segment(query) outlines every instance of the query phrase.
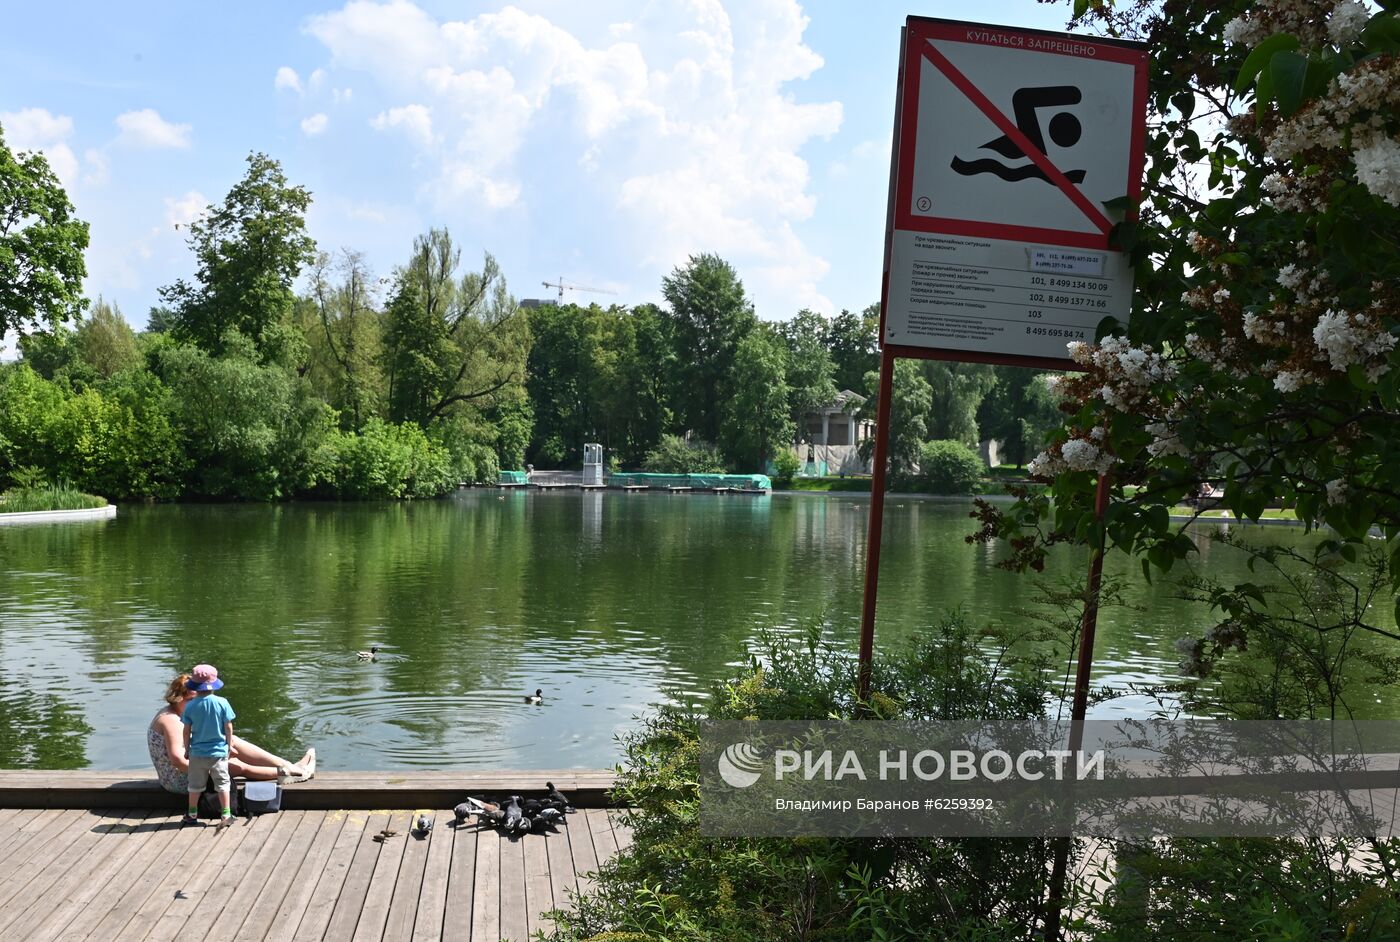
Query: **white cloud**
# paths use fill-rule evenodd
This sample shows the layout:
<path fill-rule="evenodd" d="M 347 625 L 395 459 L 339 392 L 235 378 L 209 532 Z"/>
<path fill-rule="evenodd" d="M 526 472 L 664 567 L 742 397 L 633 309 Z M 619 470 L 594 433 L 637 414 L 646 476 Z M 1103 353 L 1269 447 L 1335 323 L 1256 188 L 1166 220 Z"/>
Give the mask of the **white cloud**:
<path fill-rule="evenodd" d="M 43 153 L 55 173 L 66 187 L 71 187 L 78 179 L 78 159 L 67 142 L 74 132 L 73 119 L 64 115 L 55 115 L 43 108 L 26 108 L 16 112 L 0 112 L 0 128 L 3 128 L 7 144 L 14 151 L 38 151 Z"/>
<path fill-rule="evenodd" d="M 329 118 L 323 113 L 316 113 L 304 119 L 299 123 L 304 134 L 311 136 L 315 136 L 320 134 L 327 128 Z"/>
<path fill-rule="evenodd" d="M 108 156 L 105 151 L 89 148 L 84 153 L 83 158 L 87 168 L 83 176 L 83 182 L 90 185 L 100 185 L 108 181 L 110 168 Z"/>
<path fill-rule="evenodd" d="M 178 197 L 165 197 L 164 204 L 166 209 L 165 222 L 173 228 L 185 227 L 202 216 L 206 211 L 208 204 L 207 198 L 199 192 L 191 190 Z"/>
<path fill-rule="evenodd" d="M 420 104 L 411 104 L 406 106 L 396 107 L 381 113 L 371 120 L 371 126 L 378 130 L 400 129 L 413 141 L 424 148 L 430 146 L 433 142 L 431 110 Z"/>
<path fill-rule="evenodd" d="M 300 78 L 295 70 L 287 66 L 278 67 L 274 80 L 274 87 L 279 90 L 285 89 L 301 93 L 302 89 Z"/>
<path fill-rule="evenodd" d="M 183 149 L 189 147 L 192 127 L 188 124 L 179 124 L 165 121 L 156 110 L 150 108 L 126 112 L 118 116 L 115 121 L 120 130 L 119 141 L 137 147 L 158 149 L 163 148 Z"/>
<path fill-rule="evenodd" d="M 831 309 L 817 286 L 829 266 L 805 246 L 793 227 L 813 213 L 808 164 L 799 154 L 808 141 L 835 133 L 843 120 L 840 102 L 798 103 L 787 85 L 808 77 L 824 63 L 802 40 L 807 21 L 796 0 L 746 0 L 726 7 L 717 0 L 648 5 L 634 22 L 612 24 L 610 45 L 592 48 L 545 18 L 510 7 L 466 21 L 440 21 L 407 0 L 352 0 L 339 10 L 311 18 L 307 30 L 330 50 L 333 68 L 365 73 L 385 98 L 416 102 L 380 112 L 371 125 L 406 133 L 439 176 L 424 191 L 503 209 L 527 192 L 520 177 L 532 132 L 548 135 L 554 156 L 581 166 L 600 197 L 624 215 L 651 265 L 668 268 L 695 252 L 715 251 L 734 262 L 758 296 L 781 300 L 783 316 L 802 306 Z M 572 153 L 557 153 L 559 139 L 571 136 Z"/>

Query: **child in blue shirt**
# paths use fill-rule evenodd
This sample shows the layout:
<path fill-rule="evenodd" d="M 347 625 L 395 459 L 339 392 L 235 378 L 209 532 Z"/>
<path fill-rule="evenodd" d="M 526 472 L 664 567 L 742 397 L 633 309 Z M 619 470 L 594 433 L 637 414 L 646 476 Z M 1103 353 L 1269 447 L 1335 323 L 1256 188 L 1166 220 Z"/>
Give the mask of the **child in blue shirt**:
<path fill-rule="evenodd" d="M 228 768 L 229 745 L 233 735 L 232 721 L 236 715 L 227 700 L 212 693 L 224 685 L 213 665 L 201 664 L 193 668 L 187 687 L 199 695 L 187 704 L 183 712 L 184 741 L 189 762 L 188 775 L 188 811 L 183 820 L 184 824 L 197 824 L 198 800 L 205 787 L 206 780 L 212 779 L 219 797 L 221 809 L 219 827 L 225 827 L 232 823 L 230 808 L 230 778 Z"/>

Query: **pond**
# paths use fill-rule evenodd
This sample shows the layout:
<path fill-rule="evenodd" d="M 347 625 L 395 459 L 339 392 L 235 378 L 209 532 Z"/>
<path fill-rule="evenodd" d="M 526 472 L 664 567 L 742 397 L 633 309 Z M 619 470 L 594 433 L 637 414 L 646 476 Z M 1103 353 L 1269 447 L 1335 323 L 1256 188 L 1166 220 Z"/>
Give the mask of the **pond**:
<path fill-rule="evenodd" d="M 809 495 L 737 496 L 473 490 L 440 501 L 394 504 L 199 505 L 123 506 L 112 523 L 1 528 L 0 537 L 0 766 L 140 768 L 146 765 L 143 731 L 170 676 L 200 660 L 218 665 L 242 736 L 294 756 L 313 744 L 327 769 L 608 767 L 617 759 L 616 735 L 650 704 L 702 694 L 737 662 L 762 629 L 794 630 L 821 618 L 834 639 L 854 646 L 860 609 L 868 501 Z M 1036 596 L 1032 579 L 996 569 L 997 550 L 963 542 L 972 527 L 966 503 L 895 497 L 887 503 L 877 642 L 893 645 L 958 606 L 977 622 L 1023 625 Z M 1175 640 L 1212 623 L 1205 607 L 1184 603 L 1171 580 L 1143 581 L 1138 565 L 1111 556 L 1107 574 L 1127 579 L 1126 607 L 1106 610 L 1101 621 L 1095 683 L 1147 687 L 1177 681 Z M 1239 552 L 1209 542 L 1202 531 L 1197 565 L 1222 578 L 1246 577 Z M 1046 579 L 1082 579 L 1085 554 L 1067 549 L 1052 560 Z M 1139 694 L 1102 704 L 1097 715 L 1146 715 L 1156 701 Z M 1304 540 L 1299 531 L 1255 530 L 1261 540 Z M 361 662 L 355 652 L 380 644 L 378 660 Z M 523 702 L 538 687 L 545 691 L 542 705 Z"/>

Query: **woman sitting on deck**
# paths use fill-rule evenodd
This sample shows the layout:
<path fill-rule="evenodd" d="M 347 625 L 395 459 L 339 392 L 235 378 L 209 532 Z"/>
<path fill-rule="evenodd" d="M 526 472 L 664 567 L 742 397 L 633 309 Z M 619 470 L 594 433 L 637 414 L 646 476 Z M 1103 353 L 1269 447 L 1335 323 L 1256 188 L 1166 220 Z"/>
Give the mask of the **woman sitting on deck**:
<path fill-rule="evenodd" d="M 189 765 L 185 750 L 182 714 L 187 702 L 197 696 L 187 685 L 191 675 L 183 672 L 171 681 L 164 695 L 167 706 L 156 714 L 149 725 L 147 737 L 150 756 L 162 786 L 171 793 L 186 794 L 188 783 L 186 772 Z M 315 750 L 310 748 L 298 763 L 293 764 L 235 735 L 230 742 L 229 769 L 230 776 L 256 780 L 277 780 L 283 784 L 310 779 L 315 772 Z"/>

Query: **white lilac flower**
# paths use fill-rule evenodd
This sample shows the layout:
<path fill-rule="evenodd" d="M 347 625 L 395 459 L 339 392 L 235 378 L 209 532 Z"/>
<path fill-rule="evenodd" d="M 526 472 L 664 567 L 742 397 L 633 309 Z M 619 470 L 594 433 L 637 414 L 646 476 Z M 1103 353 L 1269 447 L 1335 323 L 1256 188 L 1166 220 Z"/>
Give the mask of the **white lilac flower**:
<path fill-rule="evenodd" d="M 1332 12 L 1327 21 L 1328 37 L 1339 47 L 1349 46 L 1358 38 L 1369 19 L 1370 14 L 1365 5 L 1357 0 L 1342 0 Z"/>
<path fill-rule="evenodd" d="M 1301 371 L 1280 370 L 1274 378 L 1274 387 L 1280 392 L 1286 393 L 1295 391 L 1304 385 L 1305 374 Z"/>
<path fill-rule="evenodd" d="M 1306 273 L 1297 265 L 1287 264 L 1279 269 L 1277 280 L 1280 286 L 1291 290 L 1295 290 L 1302 285 L 1306 277 Z"/>
<path fill-rule="evenodd" d="M 1216 304 L 1220 304 L 1229 299 L 1231 295 L 1227 288 L 1221 287 L 1212 294 L 1212 299 Z"/>
<path fill-rule="evenodd" d="M 1356 149 L 1354 156 L 1358 181 L 1379 198 L 1394 206 L 1400 207 L 1400 142 L 1393 138 L 1376 135 L 1365 145 Z"/>
<path fill-rule="evenodd" d="M 1089 433 L 1089 437 L 1096 442 L 1101 442 L 1104 438 L 1106 431 L 1103 426 L 1094 426 Z"/>
<path fill-rule="evenodd" d="M 1345 313 L 1329 310 L 1320 317 L 1313 331 L 1313 339 L 1320 351 L 1318 359 L 1325 357 L 1334 370 L 1344 371 L 1353 365 L 1366 365 L 1369 360 L 1387 355 L 1395 346 L 1396 338 L 1379 325 L 1371 325 L 1362 315 L 1352 320 Z"/>
<path fill-rule="evenodd" d="M 1331 505 L 1341 504 L 1345 501 L 1347 493 L 1347 483 L 1342 479 L 1335 479 L 1326 483 L 1327 502 Z"/>

